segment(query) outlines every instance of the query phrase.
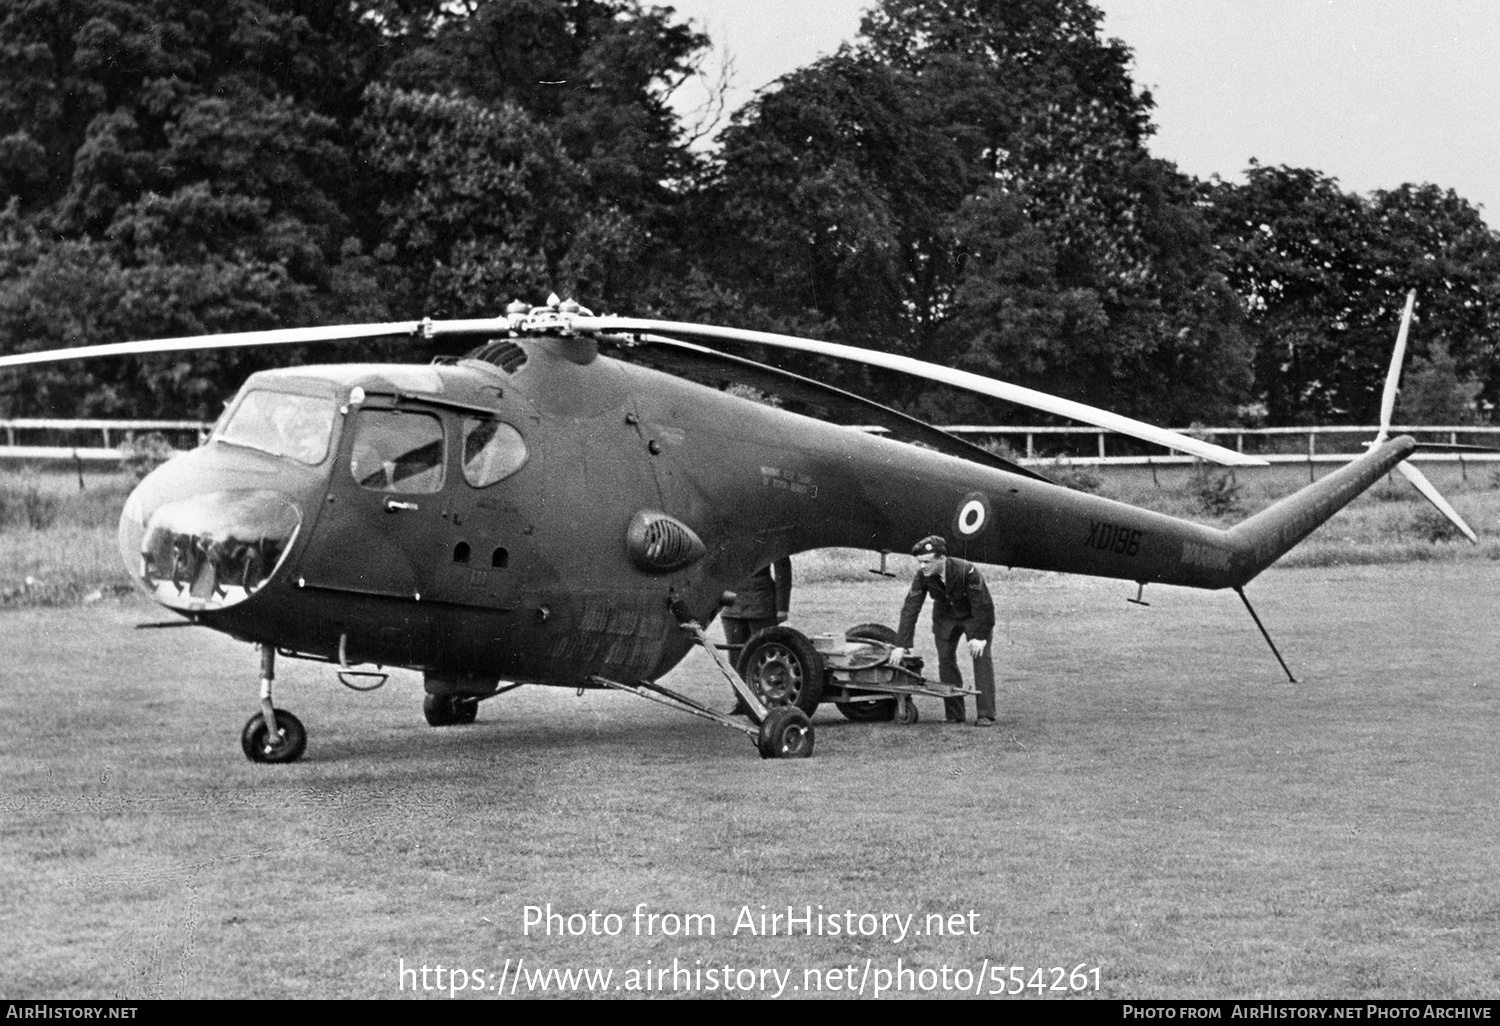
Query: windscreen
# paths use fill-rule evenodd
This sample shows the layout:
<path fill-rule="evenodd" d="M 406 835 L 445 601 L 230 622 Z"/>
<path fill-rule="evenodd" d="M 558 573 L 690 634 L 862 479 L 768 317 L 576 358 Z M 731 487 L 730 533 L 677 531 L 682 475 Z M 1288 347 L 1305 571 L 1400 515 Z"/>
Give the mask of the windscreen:
<path fill-rule="evenodd" d="M 214 438 L 219 441 L 252 448 L 309 465 L 321 464 L 327 456 L 337 409 L 336 400 L 329 398 L 258 389 L 247 393 Z"/>

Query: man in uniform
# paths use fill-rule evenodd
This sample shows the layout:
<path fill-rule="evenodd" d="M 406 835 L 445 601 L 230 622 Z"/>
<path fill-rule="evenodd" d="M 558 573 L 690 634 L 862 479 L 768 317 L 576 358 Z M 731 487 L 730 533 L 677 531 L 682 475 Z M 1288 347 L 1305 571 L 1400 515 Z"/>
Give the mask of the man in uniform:
<path fill-rule="evenodd" d="M 913 643 L 917 620 L 928 595 L 933 599 L 932 623 L 938 656 L 940 684 L 963 686 L 956 655 L 960 635 L 966 637 L 974 665 L 975 686 L 978 690 L 976 726 L 987 727 L 995 723 L 994 673 L 990 645 L 995 619 L 993 601 L 983 577 L 973 563 L 947 556 L 945 538 L 934 535 L 922 539 L 911 549 L 919 565 L 901 612 L 896 649 L 890 659 L 897 663 Z M 945 711 L 948 722 L 964 723 L 965 704 L 962 696 L 945 699 Z"/>
<path fill-rule="evenodd" d="M 784 558 L 759 570 L 738 587 L 735 602 L 724 608 L 721 615 L 727 645 L 742 646 L 758 631 L 783 622 L 788 618 L 792 575 L 790 558 Z"/>
<path fill-rule="evenodd" d="M 788 619 L 792 577 L 791 560 L 785 557 L 759 570 L 738 587 L 735 602 L 723 609 L 721 615 L 726 644 L 737 646 L 733 656 L 737 659 L 743 647 L 754 634 L 763 629 L 782 623 Z M 730 715 L 741 715 L 748 711 L 736 694 L 736 704 Z"/>

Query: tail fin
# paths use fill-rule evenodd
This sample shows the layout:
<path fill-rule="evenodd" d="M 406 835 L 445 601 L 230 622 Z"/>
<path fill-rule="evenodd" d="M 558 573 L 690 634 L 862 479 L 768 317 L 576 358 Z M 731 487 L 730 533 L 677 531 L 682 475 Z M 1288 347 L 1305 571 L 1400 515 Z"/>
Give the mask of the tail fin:
<path fill-rule="evenodd" d="M 1414 289 L 1408 295 L 1383 393 L 1378 432 L 1365 455 L 1227 531 L 1236 548 L 1251 554 L 1241 585 L 1250 580 L 1386 474 L 1394 470 L 1402 474 L 1473 543 L 1478 538 L 1465 521 L 1419 470 L 1405 460 L 1423 446 L 1408 435 L 1388 439 L 1415 301 Z"/>

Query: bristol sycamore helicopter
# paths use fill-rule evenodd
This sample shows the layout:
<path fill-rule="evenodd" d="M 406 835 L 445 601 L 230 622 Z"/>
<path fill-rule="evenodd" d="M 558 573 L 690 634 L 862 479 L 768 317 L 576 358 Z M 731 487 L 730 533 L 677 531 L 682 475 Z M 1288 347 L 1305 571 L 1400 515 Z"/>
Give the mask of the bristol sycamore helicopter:
<path fill-rule="evenodd" d="M 764 757 L 805 757 L 813 750 L 808 712 L 775 688 L 748 685 L 702 632 L 752 572 L 790 554 L 832 546 L 901 553 L 926 534 L 945 534 L 952 553 L 970 561 L 1239 593 L 1243 586 L 1390 470 L 1398 469 L 1470 536 L 1474 534 L 1406 458 L 1423 446 L 1408 436 L 1386 438 L 1412 309 L 1409 296 L 1385 392 L 1379 434 L 1365 455 L 1226 531 L 1060 487 L 1029 469 L 875 402 L 709 346 L 750 345 L 860 362 L 1083 421 L 1226 465 L 1261 464 L 1252 457 L 1072 401 L 906 357 L 763 332 L 601 315 L 553 297 L 542 307 L 512 302 L 503 318 L 302 328 L 112 344 L 0 358 L 0 368 L 84 357 L 411 335 L 468 337 L 479 344 L 464 356 L 423 365 L 353 364 L 272 369 L 248 377 L 204 444 L 157 467 L 130 495 L 119 522 L 120 551 L 134 582 L 152 599 L 190 621 L 256 644 L 260 653 L 260 709 L 242 731 L 244 753 L 255 762 L 289 762 L 302 756 L 308 735 L 298 719 L 272 702 L 276 655 L 336 663 L 340 680 L 359 691 L 385 679 L 361 665 L 408 667 L 424 674 L 429 723 L 472 723 L 478 703 L 523 683 L 624 690 L 749 733 Z M 701 643 L 751 710 L 747 725 L 655 683 Z M 815 678 L 818 653 L 781 627 L 747 642 L 775 684 Z M 735 380 L 886 431 L 879 435 L 761 404 L 688 380 L 693 375 Z"/>

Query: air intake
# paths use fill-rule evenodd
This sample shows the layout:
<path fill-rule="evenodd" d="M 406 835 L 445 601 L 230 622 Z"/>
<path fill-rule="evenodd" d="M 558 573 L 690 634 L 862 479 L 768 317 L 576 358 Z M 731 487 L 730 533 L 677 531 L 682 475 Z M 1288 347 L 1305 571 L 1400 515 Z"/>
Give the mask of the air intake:
<path fill-rule="evenodd" d="M 508 374 L 512 374 L 527 362 L 527 355 L 524 349 L 514 341 L 507 339 L 490 341 L 469 353 L 466 358 L 482 361 L 496 366 Z"/>
<path fill-rule="evenodd" d="M 646 573 L 668 573 L 690 565 L 702 557 L 706 550 L 702 542 L 690 528 L 674 518 L 660 511 L 642 510 L 634 515 L 627 529 L 626 542 L 628 555 L 635 566 Z"/>

